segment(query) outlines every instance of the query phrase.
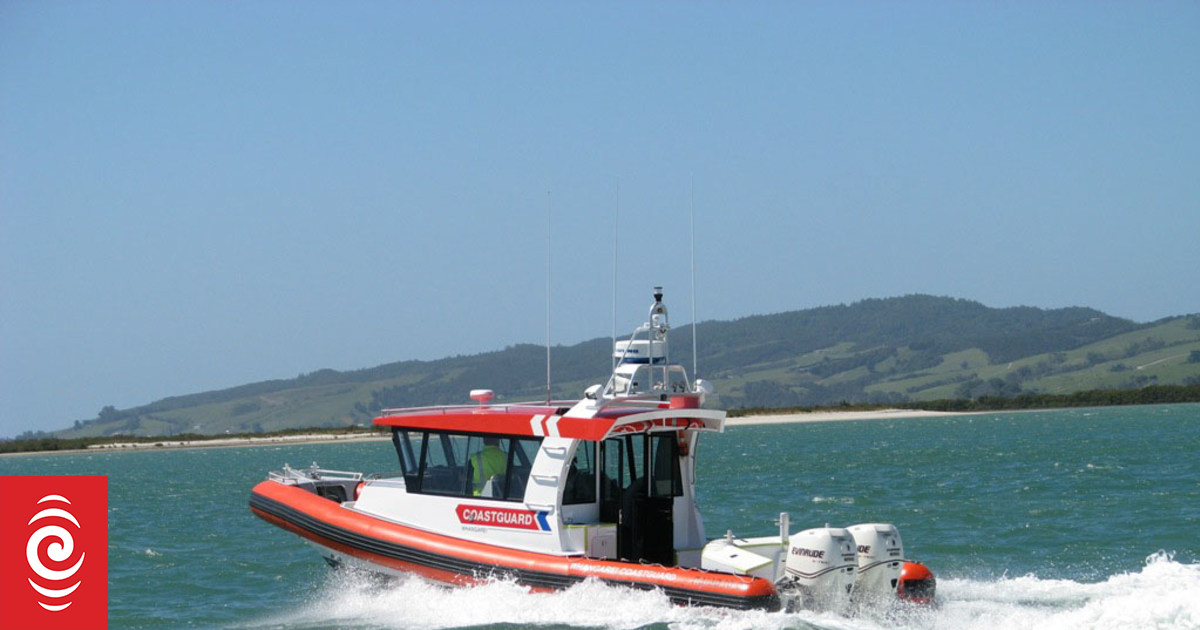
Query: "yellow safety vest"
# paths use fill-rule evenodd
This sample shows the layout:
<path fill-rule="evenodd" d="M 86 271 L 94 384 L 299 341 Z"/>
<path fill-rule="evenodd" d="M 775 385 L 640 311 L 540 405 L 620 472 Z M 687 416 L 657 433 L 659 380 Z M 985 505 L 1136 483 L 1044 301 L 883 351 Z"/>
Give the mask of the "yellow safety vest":
<path fill-rule="evenodd" d="M 506 469 L 507 455 L 497 446 L 487 445 L 480 451 L 472 455 L 474 495 L 480 495 L 484 486 L 489 479 L 503 475 Z"/>

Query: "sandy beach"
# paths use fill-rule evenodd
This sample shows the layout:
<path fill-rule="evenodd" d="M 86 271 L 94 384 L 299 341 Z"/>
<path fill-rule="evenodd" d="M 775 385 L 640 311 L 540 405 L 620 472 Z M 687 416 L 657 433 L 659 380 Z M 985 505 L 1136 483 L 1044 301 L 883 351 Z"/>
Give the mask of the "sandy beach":
<path fill-rule="evenodd" d="M 896 409 L 884 409 L 865 411 L 823 411 L 745 416 L 726 419 L 726 426 L 731 427 L 751 425 L 804 423 L 842 421 L 877 420 L 964 415 L 964 412 L 945 412 L 918 410 Z"/>
<path fill-rule="evenodd" d="M 224 447 L 269 445 L 276 444 L 292 444 L 321 443 L 334 441 L 349 442 L 388 439 L 391 434 L 337 433 L 321 433 L 319 434 L 303 434 L 263 437 L 218 438 L 205 440 L 165 440 L 157 442 L 135 443 L 136 442 L 90 445 L 87 450 L 122 450 L 180 448 Z"/>
<path fill-rule="evenodd" d="M 323 443 L 332 441 L 350 442 L 391 439 L 389 434 L 346 433 L 340 434 L 323 434 L 304 434 L 264 437 L 217 438 L 202 440 L 177 440 L 165 439 L 153 442 L 134 442 L 95 444 L 83 449 L 71 449 L 36 451 L 25 451 L 10 453 L 0 453 L 0 457 L 12 456 L 70 454 L 105 452 L 115 452 L 145 451 L 170 449 L 263 446 L 267 445 Z"/>

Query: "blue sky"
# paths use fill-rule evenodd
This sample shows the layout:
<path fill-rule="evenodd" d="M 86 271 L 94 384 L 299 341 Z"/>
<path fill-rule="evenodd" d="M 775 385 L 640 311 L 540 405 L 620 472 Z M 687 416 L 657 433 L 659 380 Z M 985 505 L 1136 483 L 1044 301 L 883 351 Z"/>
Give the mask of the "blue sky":
<path fill-rule="evenodd" d="M 321 3 L 281 2 L 2 2 L 0 11 L 0 436 L 61 428 L 108 405 L 126 408 L 165 397 L 310 372 L 477 352 L 544 340 L 547 214 L 552 235 L 553 338 L 563 344 L 610 334 L 614 219 L 619 214 L 618 325 L 622 330 L 642 320 L 651 284 L 664 284 L 677 326 L 688 320 L 688 199 L 694 186 L 700 319 L 723 319 L 920 292 L 978 300 L 990 306 L 1088 306 L 1142 322 L 1200 310 L 1200 5 L 1191 2 L 921 3 Z"/>

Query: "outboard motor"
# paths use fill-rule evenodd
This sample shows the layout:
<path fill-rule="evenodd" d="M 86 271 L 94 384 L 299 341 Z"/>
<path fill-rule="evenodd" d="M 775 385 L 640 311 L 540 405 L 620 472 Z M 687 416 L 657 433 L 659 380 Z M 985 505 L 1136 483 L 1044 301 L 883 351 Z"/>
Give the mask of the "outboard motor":
<path fill-rule="evenodd" d="M 854 525 L 847 528 L 854 539 L 857 550 L 857 570 L 854 591 L 856 601 L 864 603 L 893 599 L 897 589 L 904 562 L 904 555 L 902 541 L 897 528 L 891 524 L 869 523 Z"/>
<path fill-rule="evenodd" d="M 809 529 L 790 536 L 788 553 L 785 564 L 786 572 L 779 585 L 789 611 L 801 608 L 839 612 L 846 609 L 854 586 L 858 563 L 855 540 L 847 529 L 828 527 Z"/>

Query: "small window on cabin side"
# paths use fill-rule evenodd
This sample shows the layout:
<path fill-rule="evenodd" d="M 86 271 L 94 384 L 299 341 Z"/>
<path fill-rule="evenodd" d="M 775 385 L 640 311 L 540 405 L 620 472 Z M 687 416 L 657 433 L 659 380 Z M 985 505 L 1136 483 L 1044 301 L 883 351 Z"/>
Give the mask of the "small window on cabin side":
<path fill-rule="evenodd" d="M 626 448 L 629 454 L 626 460 L 626 465 L 628 472 L 628 476 L 625 489 L 631 489 L 640 494 L 645 494 L 646 457 L 645 453 L 647 440 L 647 434 L 633 434 L 624 436 Z"/>
<path fill-rule="evenodd" d="M 651 473 L 650 496 L 660 497 L 681 496 L 683 492 L 678 453 L 678 445 L 679 433 L 659 433 L 651 436 L 649 450 L 651 458 L 650 475 Z"/>
<path fill-rule="evenodd" d="M 621 437 L 607 439 L 600 443 L 599 453 L 600 499 L 600 518 L 602 522 L 617 522 L 619 514 L 621 491 L 624 485 L 625 453 Z"/>
<path fill-rule="evenodd" d="M 583 504 L 596 502 L 596 457 L 597 443 L 584 441 L 578 444 L 574 456 L 570 465 L 564 489 L 563 504 Z"/>
<path fill-rule="evenodd" d="M 393 428 L 393 443 L 396 449 L 400 465 L 400 469 L 405 479 L 408 490 L 416 492 L 420 491 L 419 478 L 421 458 L 425 435 L 422 431 L 411 431 Z"/>
<path fill-rule="evenodd" d="M 542 437 L 527 437 L 519 438 L 513 437 L 511 441 L 509 465 L 505 481 L 504 498 L 510 501 L 523 501 L 534 461 L 536 458 L 542 442 Z"/>

